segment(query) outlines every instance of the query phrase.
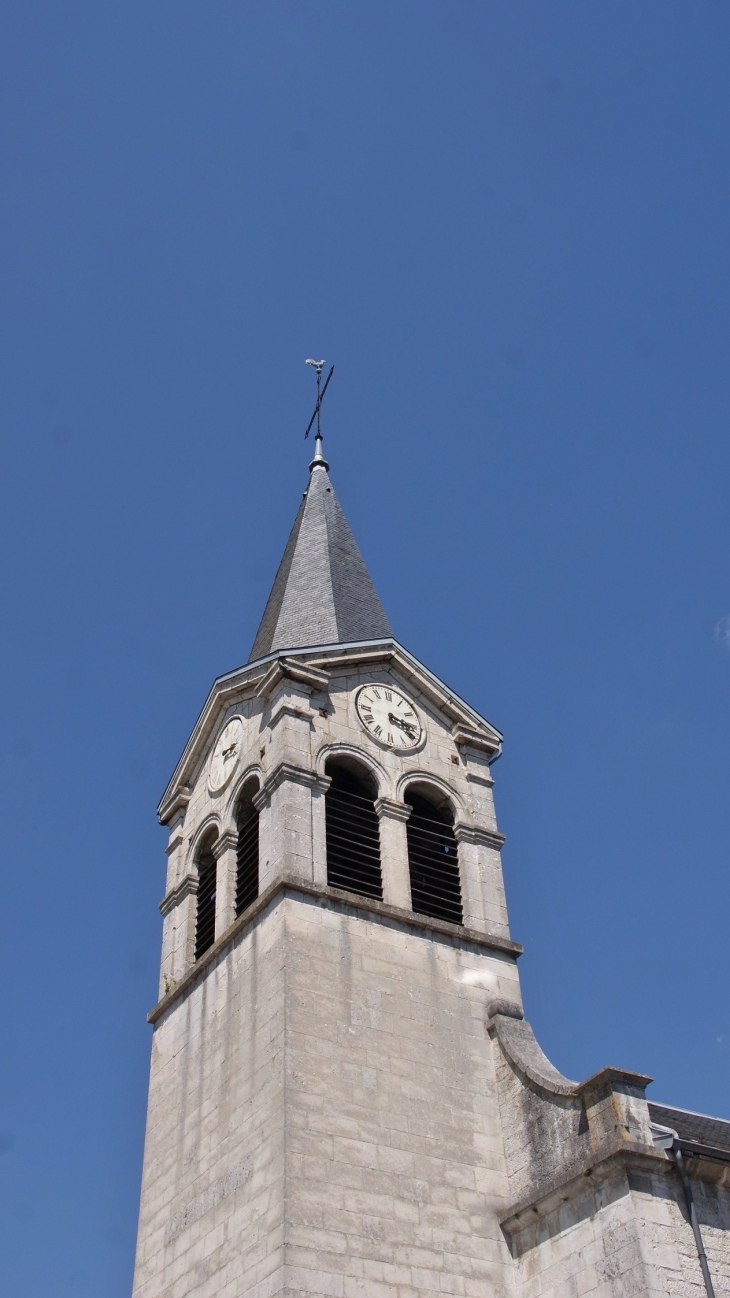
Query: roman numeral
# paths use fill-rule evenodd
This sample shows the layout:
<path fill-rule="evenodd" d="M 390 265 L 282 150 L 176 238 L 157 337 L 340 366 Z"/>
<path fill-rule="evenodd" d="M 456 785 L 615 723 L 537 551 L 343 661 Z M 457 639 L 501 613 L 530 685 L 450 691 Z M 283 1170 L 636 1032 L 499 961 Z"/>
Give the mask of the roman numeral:
<path fill-rule="evenodd" d="M 373 688 L 373 692 L 375 696 L 379 699 L 381 697 L 378 689 L 374 687 Z"/>
<path fill-rule="evenodd" d="M 388 732 L 387 739 L 388 743 L 391 744 L 393 743 L 393 737 L 391 732 Z"/>
<path fill-rule="evenodd" d="M 388 702 L 392 701 L 392 692 L 386 689 L 384 692 L 385 694 L 385 698 Z"/>
<path fill-rule="evenodd" d="M 382 734 L 382 726 L 378 725 L 374 727 L 374 733 L 378 735 Z"/>

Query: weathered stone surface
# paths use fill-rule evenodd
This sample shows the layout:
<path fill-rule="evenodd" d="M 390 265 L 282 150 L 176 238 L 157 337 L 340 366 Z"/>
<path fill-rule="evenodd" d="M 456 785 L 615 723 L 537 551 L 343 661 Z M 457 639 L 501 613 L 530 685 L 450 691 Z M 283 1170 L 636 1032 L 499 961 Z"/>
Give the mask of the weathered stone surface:
<path fill-rule="evenodd" d="M 703 1280 L 671 1144 L 681 1139 L 718 1298 L 730 1289 L 730 1123 L 646 1102 L 647 1077 L 608 1067 L 581 1084 L 563 1077 L 544 1055 L 524 1017 L 516 961 L 520 948 L 510 939 L 490 765 L 500 746 L 500 734 L 389 637 L 382 642 L 272 655 L 217 681 L 160 806 L 170 830 L 159 1002 L 150 1015 L 154 1031 L 134 1298 L 444 1298 L 615 1298 L 702 1297 Z M 257 652 L 307 639 L 391 633 L 322 468 L 317 469 L 259 633 Z M 328 887 L 325 801 L 329 758 L 364 765 L 373 784 L 380 838 L 383 902 Z M 451 806 L 465 918 L 461 926 L 411 912 L 406 795 L 411 784 Z M 358 722 L 354 697 L 362 684 L 392 685 L 412 699 L 424 729 L 419 748 L 401 752 L 381 746 Z M 236 806 L 245 785 L 259 813 L 259 898 L 236 919 Z M 200 848 L 213 851 L 218 863 L 214 945 L 194 963 Z M 228 783 L 212 792 L 208 765 L 216 740 L 233 716 L 240 739 Z"/>

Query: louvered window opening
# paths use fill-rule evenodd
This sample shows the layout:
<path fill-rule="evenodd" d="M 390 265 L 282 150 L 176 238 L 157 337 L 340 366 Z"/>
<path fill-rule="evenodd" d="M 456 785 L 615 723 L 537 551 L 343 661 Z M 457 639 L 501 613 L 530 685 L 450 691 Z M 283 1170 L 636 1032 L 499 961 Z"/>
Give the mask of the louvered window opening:
<path fill-rule="evenodd" d="M 379 825 L 372 798 L 368 797 L 362 782 L 349 772 L 337 770 L 332 777 L 332 783 L 325 796 L 326 821 L 327 875 L 330 886 L 382 901 Z"/>
<path fill-rule="evenodd" d="M 254 807 L 249 806 L 239 815 L 238 824 L 236 893 L 236 916 L 240 916 L 259 895 L 259 815 Z"/>
<path fill-rule="evenodd" d="M 420 914 L 462 925 L 463 917 L 457 842 L 450 822 L 439 816 L 438 810 L 425 799 L 411 794 L 406 800 L 412 809 L 406 825 L 412 902 L 413 910 Z"/>
<path fill-rule="evenodd" d="M 206 852 L 200 856 L 198 864 L 197 920 L 196 927 L 195 960 L 199 959 L 215 940 L 215 910 L 217 861 L 211 852 Z"/>

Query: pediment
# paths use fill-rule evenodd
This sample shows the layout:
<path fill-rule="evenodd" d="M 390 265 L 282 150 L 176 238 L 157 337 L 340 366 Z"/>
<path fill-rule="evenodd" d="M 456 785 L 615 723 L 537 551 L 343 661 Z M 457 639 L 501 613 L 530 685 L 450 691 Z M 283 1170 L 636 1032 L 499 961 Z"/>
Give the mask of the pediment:
<path fill-rule="evenodd" d="M 214 736 L 233 705 L 253 704 L 259 699 L 263 707 L 280 682 L 287 679 L 300 688 L 315 693 L 326 693 L 330 682 L 356 669 L 386 669 L 408 690 L 427 701 L 431 713 L 437 715 L 457 746 L 476 749 L 493 759 L 501 752 L 502 734 L 394 639 L 343 644 L 272 654 L 242 667 L 216 680 L 158 808 L 160 823 L 168 823 L 189 797 L 189 793 Z"/>

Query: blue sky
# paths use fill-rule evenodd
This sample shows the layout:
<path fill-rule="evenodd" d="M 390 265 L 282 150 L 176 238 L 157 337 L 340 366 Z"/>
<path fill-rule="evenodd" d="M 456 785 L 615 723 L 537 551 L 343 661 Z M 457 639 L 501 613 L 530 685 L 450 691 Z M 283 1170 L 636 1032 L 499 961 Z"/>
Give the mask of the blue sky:
<path fill-rule="evenodd" d="M 2 430 L 2 811 L 5 990 L 0 1008 L 0 1288 L 16 1298 L 120 1298 L 130 1292 L 151 1033 L 144 1016 L 155 999 L 166 841 L 154 810 L 213 678 L 245 661 L 305 483 L 313 379 L 303 360 L 316 353 L 337 366 L 326 404 L 326 447 L 334 483 L 399 640 L 505 732 L 505 753 L 494 772 L 513 934 L 526 948 L 521 967 L 528 1016 L 553 1063 L 578 1079 L 611 1062 L 655 1075 L 654 1098 L 729 1117 L 730 1018 L 727 995 L 730 643 L 728 124 L 730 14 L 721 3 L 495 3 L 491 0 L 296 3 L 6 0 L 0 6 L 0 423 Z"/>

